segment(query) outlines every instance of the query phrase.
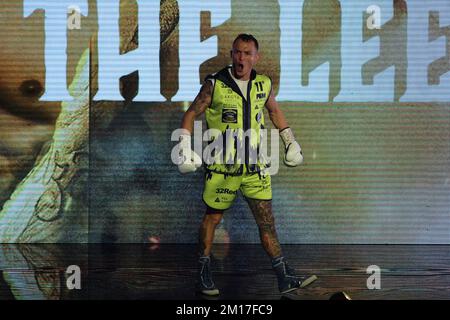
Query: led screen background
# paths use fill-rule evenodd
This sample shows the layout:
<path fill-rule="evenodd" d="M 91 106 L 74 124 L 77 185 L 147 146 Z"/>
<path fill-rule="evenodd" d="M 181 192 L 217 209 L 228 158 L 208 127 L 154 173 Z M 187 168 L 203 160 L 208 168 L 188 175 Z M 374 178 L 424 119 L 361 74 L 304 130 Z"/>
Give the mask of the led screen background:
<path fill-rule="evenodd" d="M 174 143 L 170 139 L 172 131 L 179 127 L 183 112 L 194 98 L 205 76 L 230 63 L 229 52 L 233 40 L 240 32 L 251 33 L 259 40 L 262 57 L 255 70 L 273 78 L 275 93 L 304 152 L 306 164 L 297 168 L 280 167 L 278 174 L 273 176 L 273 204 L 279 237 L 282 243 L 402 243 L 421 244 L 450 242 L 450 103 L 450 22 L 450 5 L 445 1 L 254 1 L 165 1 L 156 4 L 146 1 L 100 1 L 71 1 L 81 7 L 80 28 L 67 29 L 67 38 L 54 38 L 53 43 L 57 45 L 67 41 L 67 83 L 76 101 L 83 101 L 83 95 L 76 85 L 87 81 L 89 98 L 87 111 L 79 119 L 89 119 L 72 132 L 57 129 L 76 119 L 61 117 L 61 101 L 42 101 L 47 79 L 59 79 L 60 75 L 49 73 L 49 61 L 59 61 L 62 56 L 46 52 L 47 31 L 57 27 L 50 22 L 44 27 L 44 11 L 38 9 L 25 18 L 24 5 L 33 1 L 3 1 L 0 5 L 2 44 L 0 51 L 0 204 L 0 241 L 5 242 L 134 242 L 193 243 L 205 208 L 202 198 L 203 172 L 182 176 L 169 159 Z M 257 228 L 244 200 L 240 196 L 231 209 L 227 211 L 217 233 L 217 242 L 259 243 Z M 61 164 L 55 154 L 55 171 L 49 175 L 45 191 L 28 182 L 59 137 L 70 136 L 88 137 L 72 159 Z M 120 57 L 144 47 L 147 40 L 150 57 L 133 61 L 139 67 L 120 74 L 126 64 Z M 148 18 L 158 16 L 160 40 L 147 37 L 137 12 Z M 364 9 L 376 4 L 380 9 L 381 30 L 366 27 L 370 16 Z M 146 88 L 142 83 L 145 76 L 139 69 L 160 70 L 151 76 Z M 159 14 L 140 12 L 137 5 L 159 7 Z M 118 44 L 114 60 L 105 54 L 105 46 Z M 48 10 L 60 6 L 59 2 L 45 1 Z M 102 77 L 113 79 L 116 85 L 102 85 Z M 151 97 L 143 102 L 135 97 L 144 92 Z M 115 101 L 119 89 L 125 101 Z M 149 30 L 156 25 L 147 22 Z"/>

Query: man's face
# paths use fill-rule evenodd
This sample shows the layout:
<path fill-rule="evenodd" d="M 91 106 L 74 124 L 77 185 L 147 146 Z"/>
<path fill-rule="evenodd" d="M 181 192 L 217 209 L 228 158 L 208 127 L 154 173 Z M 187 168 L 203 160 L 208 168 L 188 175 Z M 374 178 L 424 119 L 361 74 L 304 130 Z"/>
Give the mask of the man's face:
<path fill-rule="evenodd" d="M 249 80 L 252 68 L 256 64 L 259 59 L 259 54 L 253 41 L 246 42 L 239 39 L 235 43 L 232 49 L 231 54 L 233 66 L 233 71 L 234 75 L 237 79 L 244 80 Z"/>

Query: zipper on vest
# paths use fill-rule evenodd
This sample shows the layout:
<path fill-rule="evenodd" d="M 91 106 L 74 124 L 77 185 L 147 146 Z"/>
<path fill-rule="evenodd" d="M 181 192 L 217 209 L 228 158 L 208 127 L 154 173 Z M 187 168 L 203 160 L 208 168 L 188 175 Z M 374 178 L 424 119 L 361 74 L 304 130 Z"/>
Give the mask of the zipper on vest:
<path fill-rule="evenodd" d="M 247 100 L 243 99 L 244 105 L 244 133 L 248 132 L 248 131 L 251 127 L 251 96 L 250 94 L 252 86 L 252 81 L 250 78 L 250 80 L 247 87 Z M 245 164 L 247 168 L 247 173 L 249 170 L 249 159 L 250 151 L 249 151 L 251 140 L 245 134 L 244 138 L 245 150 Z"/>

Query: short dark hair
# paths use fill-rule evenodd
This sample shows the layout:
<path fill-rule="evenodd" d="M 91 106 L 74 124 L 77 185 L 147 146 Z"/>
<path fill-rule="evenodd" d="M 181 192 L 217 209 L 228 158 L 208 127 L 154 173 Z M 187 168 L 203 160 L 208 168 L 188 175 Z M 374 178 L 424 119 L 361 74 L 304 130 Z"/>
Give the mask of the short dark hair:
<path fill-rule="evenodd" d="M 259 45 L 257 40 L 254 36 L 250 34 L 246 34 L 242 33 L 237 36 L 233 42 L 233 46 L 239 40 L 241 40 L 245 42 L 249 42 L 252 41 L 255 45 L 256 49 L 259 50 Z"/>

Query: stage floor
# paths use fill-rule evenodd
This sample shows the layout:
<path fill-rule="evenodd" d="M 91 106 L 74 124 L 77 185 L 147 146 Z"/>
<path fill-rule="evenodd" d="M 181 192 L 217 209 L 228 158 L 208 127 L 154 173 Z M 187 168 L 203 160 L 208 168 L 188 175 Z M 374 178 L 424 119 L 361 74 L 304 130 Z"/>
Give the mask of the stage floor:
<path fill-rule="evenodd" d="M 441 299 L 450 299 L 450 245 L 283 245 L 284 253 L 291 266 L 300 274 L 315 274 L 319 278 L 314 283 L 287 296 L 282 296 L 278 293 L 276 279 L 271 269 L 269 260 L 260 245 L 220 245 L 214 247 L 213 273 L 216 284 L 221 290 L 220 300 L 275 300 L 284 299 L 307 300 L 328 300 L 333 293 L 344 291 L 354 300 Z M 105 245 L 94 244 L 88 245 L 21 245 L 0 245 L 0 300 L 11 299 L 47 299 L 78 300 L 95 299 L 198 300 L 204 298 L 195 293 L 196 259 L 196 245 L 143 245 L 139 244 Z M 373 265 L 380 267 L 380 289 L 368 289 L 367 282 L 371 274 L 367 274 L 367 268 Z M 79 266 L 79 289 L 70 289 L 70 284 L 77 284 L 77 272 L 67 272 L 70 266 Z"/>

